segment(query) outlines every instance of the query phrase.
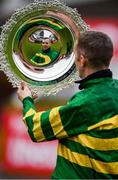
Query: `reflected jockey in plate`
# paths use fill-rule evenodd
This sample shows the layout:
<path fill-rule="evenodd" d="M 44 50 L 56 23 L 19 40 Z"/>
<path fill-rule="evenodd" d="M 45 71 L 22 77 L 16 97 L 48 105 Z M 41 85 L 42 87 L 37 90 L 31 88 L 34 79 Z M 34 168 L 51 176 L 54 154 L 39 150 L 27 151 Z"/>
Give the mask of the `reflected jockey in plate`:
<path fill-rule="evenodd" d="M 53 40 L 51 38 L 47 38 L 45 37 L 42 41 L 41 46 L 42 44 L 42 49 L 33 56 L 31 60 L 34 64 L 41 66 L 45 66 L 50 64 L 54 62 L 58 57 L 60 53 L 61 52 L 56 51 L 51 49 L 51 45 L 53 44 Z"/>

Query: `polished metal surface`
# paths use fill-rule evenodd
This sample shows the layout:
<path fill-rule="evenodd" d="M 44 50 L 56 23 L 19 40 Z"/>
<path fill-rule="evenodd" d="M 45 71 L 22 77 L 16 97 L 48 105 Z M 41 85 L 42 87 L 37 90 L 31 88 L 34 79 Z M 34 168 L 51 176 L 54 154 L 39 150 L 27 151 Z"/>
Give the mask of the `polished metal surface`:
<path fill-rule="evenodd" d="M 81 32 L 88 30 L 88 26 L 86 24 L 81 18 L 76 10 L 68 7 L 64 3 L 57 0 L 54 1 L 50 0 L 48 2 L 45 0 L 36 0 L 24 8 L 18 10 L 13 14 L 11 18 L 4 26 L 1 34 L 0 39 L 2 45 L 0 50 L 1 54 L 1 68 L 7 75 L 9 80 L 15 88 L 22 81 L 26 81 L 31 87 L 32 93 L 37 93 L 40 89 L 45 95 L 55 93 L 73 83 L 77 75 L 74 62 L 75 58 L 74 51 L 75 42 Z"/>

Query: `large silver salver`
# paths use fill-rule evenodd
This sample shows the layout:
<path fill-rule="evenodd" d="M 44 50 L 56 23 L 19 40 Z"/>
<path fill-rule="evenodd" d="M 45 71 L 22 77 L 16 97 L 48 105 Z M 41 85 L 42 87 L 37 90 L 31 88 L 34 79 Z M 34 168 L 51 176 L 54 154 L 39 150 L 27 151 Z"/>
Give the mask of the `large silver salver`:
<path fill-rule="evenodd" d="M 89 29 L 88 25 L 84 22 L 76 10 L 69 7 L 63 1 L 55 0 L 35 0 L 34 2 L 21 9 L 17 9 L 15 12 L 2 28 L 2 31 L 0 37 L 0 69 L 7 75 L 9 82 L 11 82 L 14 87 L 18 87 L 21 81 L 27 82 L 33 94 L 38 94 L 42 93 L 45 95 L 55 94 L 62 89 L 74 84 L 74 80 L 78 78 L 78 74 L 76 70 L 74 60 L 75 60 L 74 49 L 75 44 L 78 34 L 88 30 Z"/>

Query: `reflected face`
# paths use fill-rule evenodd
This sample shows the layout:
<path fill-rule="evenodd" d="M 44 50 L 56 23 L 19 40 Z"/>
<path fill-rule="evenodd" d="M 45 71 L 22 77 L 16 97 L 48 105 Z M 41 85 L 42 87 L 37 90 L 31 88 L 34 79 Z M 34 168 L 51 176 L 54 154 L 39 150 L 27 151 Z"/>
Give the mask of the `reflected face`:
<path fill-rule="evenodd" d="M 42 42 L 42 50 L 46 50 L 50 48 L 51 46 L 51 42 L 49 38 L 45 39 L 43 39 Z"/>

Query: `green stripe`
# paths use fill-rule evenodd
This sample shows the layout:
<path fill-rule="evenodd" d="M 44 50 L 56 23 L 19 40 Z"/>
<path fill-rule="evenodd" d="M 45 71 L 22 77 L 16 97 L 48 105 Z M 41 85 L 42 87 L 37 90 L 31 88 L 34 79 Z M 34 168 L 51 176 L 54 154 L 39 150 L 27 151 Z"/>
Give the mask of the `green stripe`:
<path fill-rule="evenodd" d="M 49 121 L 49 118 L 50 110 L 45 112 L 41 115 L 41 127 L 43 132 L 46 139 L 47 140 L 52 140 L 56 139 L 55 134 L 54 136 L 53 130 Z"/>
<path fill-rule="evenodd" d="M 103 139 L 116 138 L 118 137 L 118 128 L 114 128 L 116 129 L 106 130 L 93 130 L 86 132 L 86 135 L 90 135 L 90 136 Z"/>
<path fill-rule="evenodd" d="M 33 120 L 34 115 L 33 115 L 31 116 L 30 116 L 26 118 L 26 122 L 28 127 L 28 132 L 32 140 L 32 141 L 37 142 L 35 138 L 33 133 L 33 129 L 34 125 Z"/>
<path fill-rule="evenodd" d="M 31 108 L 35 110 L 34 102 L 32 98 L 28 96 L 29 97 L 24 98 L 22 102 L 23 104 L 23 116 L 27 115 L 26 114 Z"/>
<path fill-rule="evenodd" d="M 95 150 L 92 149 L 87 147 L 82 146 L 80 143 L 75 142 L 71 140 L 66 139 L 62 140 L 64 139 L 60 140 L 60 143 L 64 145 L 72 151 L 75 152 L 86 155 L 90 156 L 88 157 L 90 158 L 104 162 L 117 162 L 118 160 L 118 150 L 105 151 Z M 103 145 L 104 147 L 104 144 Z"/>
<path fill-rule="evenodd" d="M 62 157 L 59 156 L 58 155 L 56 168 L 52 176 L 52 179 L 117 179 L 118 177 L 118 175 L 103 174 L 101 173 L 96 172 L 92 169 L 90 168 L 82 167 L 74 163 L 72 163 Z"/>
<path fill-rule="evenodd" d="M 66 131 L 69 136 L 76 135 L 84 132 L 87 131 L 88 125 L 86 121 L 86 117 L 85 119 L 83 112 L 81 115 L 81 109 L 83 108 L 76 105 L 78 104 L 74 105 L 76 104 L 70 104 L 72 105 L 62 106 L 59 111 L 63 126 L 65 131 Z M 89 120 L 88 122 L 90 122 Z"/>

